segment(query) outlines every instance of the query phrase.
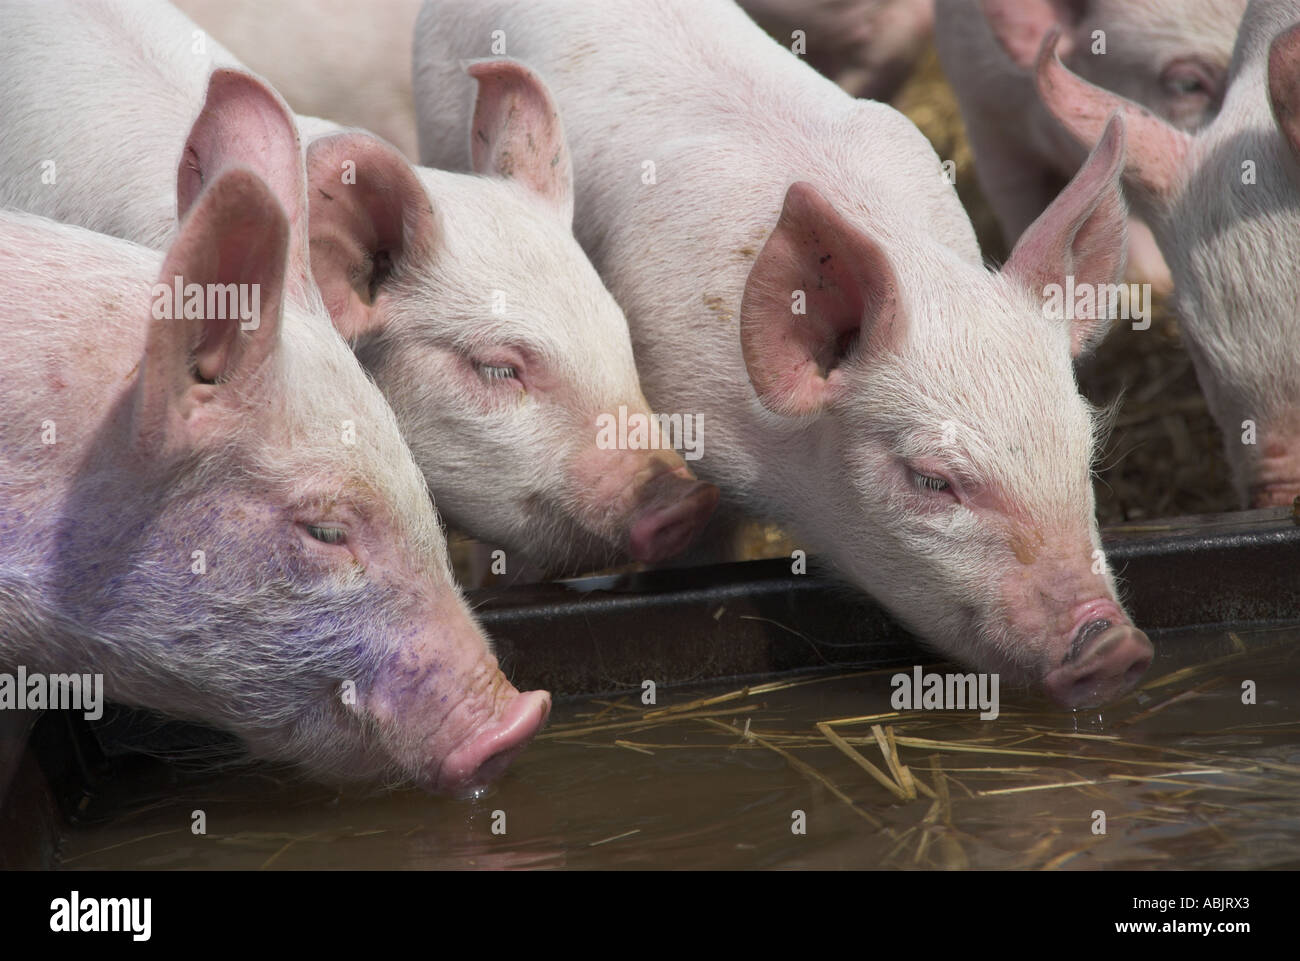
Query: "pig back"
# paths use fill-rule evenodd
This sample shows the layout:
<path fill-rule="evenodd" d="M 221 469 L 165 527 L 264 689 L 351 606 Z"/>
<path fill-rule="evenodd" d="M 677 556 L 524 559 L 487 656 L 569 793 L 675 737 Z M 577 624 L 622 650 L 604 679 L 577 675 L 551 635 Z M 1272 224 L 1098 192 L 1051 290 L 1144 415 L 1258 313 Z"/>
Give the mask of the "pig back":
<path fill-rule="evenodd" d="M 0 178 L 0 205 L 22 209 L 160 249 L 175 233 L 177 172 L 186 135 L 204 103 L 209 73 L 214 66 L 238 66 L 234 58 L 167 3 L 118 0 L 3 0 L 0 11 L 0 134 L 0 168 L 13 173 Z M 105 184 L 114 183 L 116 195 L 105 197 Z"/>
<path fill-rule="evenodd" d="M 594 4 L 565 0 L 542 4 L 455 0 L 427 5 L 417 25 L 415 80 L 421 123 L 422 160 L 435 166 L 467 169 L 472 83 L 463 75 L 462 60 L 490 55 L 493 30 L 504 32 L 505 52 L 538 70 L 556 100 L 572 152 L 575 176 L 575 233 L 627 314 L 648 394 L 659 381 L 650 341 L 673 336 L 706 337 L 715 361 L 739 364 L 738 319 L 741 294 L 755 255 L 776 222 L 787 187 L 807 179 L 857 225 L 883 236 L 921 234 L 949 247 L 970 264 L 980 260 L 972 227 L 931 146 L 907 119 L 886 105 L 855 100 L 768 37 L 733 4 L 617 1 Z"/>

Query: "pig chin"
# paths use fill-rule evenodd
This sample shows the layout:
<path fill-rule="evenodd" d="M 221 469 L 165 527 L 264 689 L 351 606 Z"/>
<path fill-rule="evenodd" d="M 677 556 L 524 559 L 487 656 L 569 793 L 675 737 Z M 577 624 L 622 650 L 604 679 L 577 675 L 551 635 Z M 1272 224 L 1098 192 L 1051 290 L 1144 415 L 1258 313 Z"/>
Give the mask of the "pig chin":
<path fill-rule="evenodd" d="M 529 562 L 539 568 L 549 578 L 562 577 L 607 567 L 626 561 L 625 534 L 617 525 L 611 529 L 592 529 L 568 501 L 557 503 L 548 495 L 529 498 L 525 501 L 526 519 L 521 529 L 510 533 L 502 542 L 527 544 L 522 550 Z"/>

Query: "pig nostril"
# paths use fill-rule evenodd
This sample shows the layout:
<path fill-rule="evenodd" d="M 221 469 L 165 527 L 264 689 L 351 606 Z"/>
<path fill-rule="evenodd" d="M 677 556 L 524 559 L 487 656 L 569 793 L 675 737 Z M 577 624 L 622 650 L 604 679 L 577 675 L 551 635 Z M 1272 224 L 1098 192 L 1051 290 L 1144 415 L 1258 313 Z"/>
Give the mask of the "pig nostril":
<path fill-rule="evenodd" d="M 474 796 L 502 775 L 531 739 L 544 725 L 550 713 L 550 696 L 546 692 L 534 691 L 517 695 L 512 704 L 506 706 L 501 717 L 491 722 L 470 741 L 447 760 L 447 776 L 444 789 L 457 793 L 460 797 Z"/>
<path fill-rule="evenodd" d="M 1111 628 L 1111 622 L 1105 619 L 1096 619 L 1084 625 L 1078 632 L 1065 658 L 1063 663 L 1070 663 L 1078 659 L 1081 654 L 1085 651 L 1092 640 Z"/>
<path fill-rule="evenodd" d="M 1133 689 L 1154 659 L 1154 648 L 1145 634 L 1128 624 L 1113 625 L 1102 619 L 1097 619 L 1080 629 L 1066 662 L 1049 672 L 1045 678 L 1046 689 L 1057 702 L 1074 709 L 1102 704 Z"/>

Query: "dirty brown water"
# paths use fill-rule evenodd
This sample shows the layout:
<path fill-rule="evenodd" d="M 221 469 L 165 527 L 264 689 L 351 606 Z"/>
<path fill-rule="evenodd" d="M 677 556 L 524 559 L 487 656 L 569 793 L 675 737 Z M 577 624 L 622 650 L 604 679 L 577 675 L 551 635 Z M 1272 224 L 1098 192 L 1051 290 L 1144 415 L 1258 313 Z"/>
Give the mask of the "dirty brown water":
<path fill-rule="evenodd" d="M 1300 862 L 1300 633 L 1300 626 L 1245 632 L 1171 632 L 1157 637 L 1157 659 L 1139 692 L 1100 712 L 1055 712 L 1004 689 L 998 719 L 982 722 L 974 712 L 892 710 L 890 676 L 903 669 L 778 678 L 742 689 L 726 684 L 660 691 L 656 706 L 642 706 L 639 694 L 557 703 L 548 729 L 481 798 L 437 800 L 412 790 L 369 796 L 337 793 L 264 768 L 223 775 L 179 775 L 169 767 L 131 784 L 111 820 L 70 830 L 59 855 L 67 868 L 404 868 L 437 869 L 562 868 L 869 868 L 918 869 L 1297 868 Z M 207 835 L 191 833 L 193 811 L 205 812 Z M 1257 704 L 1242 704 L 1245 681 L 1255 682 Z M 793 833 L 795 811 L 805 812 L 806 834 Z M 1105 812 L 1105 834 L 1095 833 L 1096 812 Z"/>

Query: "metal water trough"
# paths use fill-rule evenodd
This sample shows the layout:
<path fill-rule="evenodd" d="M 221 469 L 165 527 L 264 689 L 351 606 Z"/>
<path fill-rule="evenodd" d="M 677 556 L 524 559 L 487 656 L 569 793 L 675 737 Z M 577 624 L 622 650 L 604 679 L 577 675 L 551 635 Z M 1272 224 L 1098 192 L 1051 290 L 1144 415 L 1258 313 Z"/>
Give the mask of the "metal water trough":
<path fill-rule="evenodd" d="M 815 562 L 806 574 L 793 574 L 791 560 L 775 559 L 697 568 L 680 568 L 473 592 L 470 599 L 495 643 L 504 670 L 519 689 L 544 688 L 559 696 L 635 690 L 648 678 L 662 686 L 838 667 L 890 666 L 932 657 L 876 604 L 819 573 Z M 1104 542 L 1134 621 L 1156 640 L 1173 629 L 1254 627 L 1300 620 L 1300 516 L 1294 510 L 1272 509 L 1120 526 L 1105 531 Z M 0 715 L 0 868 L 50 866 L 62 821 L 95 817 L 104 785 L 128 776 L 145 754 L 152 756 L 231 743 L 226 735 L 193 724 L 166 721 L 148 713 L 113 706 L 94 724 L 71 715 Z"/>

